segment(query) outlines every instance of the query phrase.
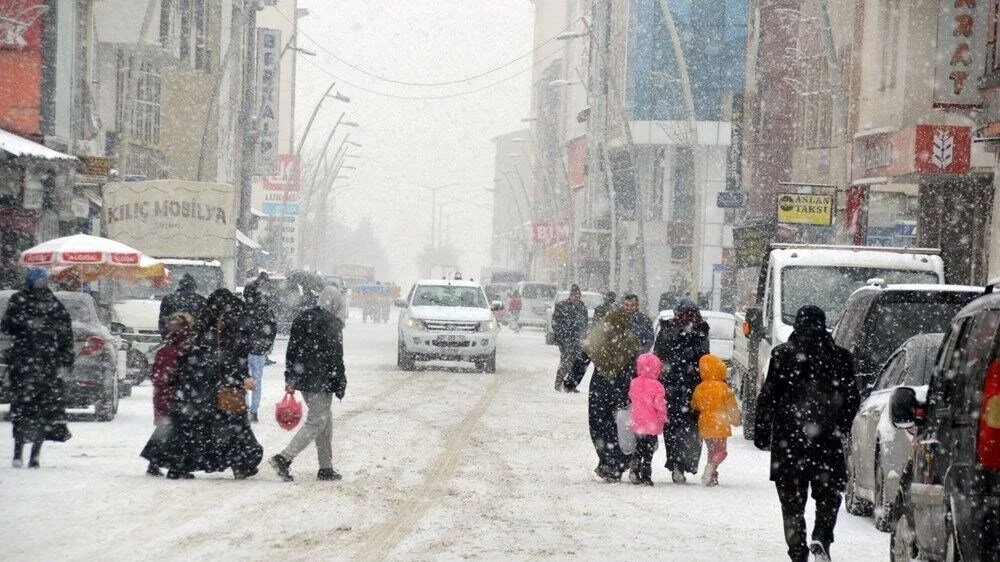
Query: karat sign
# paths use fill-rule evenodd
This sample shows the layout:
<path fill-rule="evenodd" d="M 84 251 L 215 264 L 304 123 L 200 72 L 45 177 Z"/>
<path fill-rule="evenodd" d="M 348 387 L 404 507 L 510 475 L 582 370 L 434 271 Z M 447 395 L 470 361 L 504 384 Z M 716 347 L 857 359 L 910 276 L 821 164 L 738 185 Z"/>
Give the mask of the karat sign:
<path fill-rule="evenodd" d="M 980 93 L 976 83 L 985 70 L 984 56 L 986 51 L 990 2 L 982 0 L 938 0 L 938 24 L 934 95 L 934 106 L 939 107 L 970 107 L 980 105 Z"/>
<path fill-rule="evenodd" d="M 827 226 L 832 225 L 833 209 L 833 196 L 789 193 L 783 193 L 778 196 L 777 222 L 787 224 L 799 224 Z"/>

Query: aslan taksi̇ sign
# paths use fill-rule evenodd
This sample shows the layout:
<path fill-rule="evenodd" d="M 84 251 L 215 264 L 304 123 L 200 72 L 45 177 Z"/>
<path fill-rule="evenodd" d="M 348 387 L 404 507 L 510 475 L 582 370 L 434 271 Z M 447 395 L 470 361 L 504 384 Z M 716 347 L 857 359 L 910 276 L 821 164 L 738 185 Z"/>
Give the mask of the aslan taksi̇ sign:
<path fill-rule="evenodd" d="M 257 31 L 257 99 L 258 103 L 257 126 L 258 134 L 255 153 L 257 175 L 274 175 L 278 159 L 278 137 L 279 95 L 281 35 L 280 30 L 260 28 Z"/>
<path fill-rule="evenodd" d="M 832 225 L 833 207 L 833 196 L 789 193 L 781 193 L 778 198 L 777 222 L 787 224 L 799 224 L 827 226 Z"/>

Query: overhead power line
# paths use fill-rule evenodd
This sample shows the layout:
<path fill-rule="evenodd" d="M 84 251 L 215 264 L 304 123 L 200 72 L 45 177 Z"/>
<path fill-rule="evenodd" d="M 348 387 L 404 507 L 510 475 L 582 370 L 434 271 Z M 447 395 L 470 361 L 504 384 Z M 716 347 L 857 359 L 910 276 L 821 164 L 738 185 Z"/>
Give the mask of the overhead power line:
<path fill-rule="evenodd" d="M 532 55 L 556 39 L 581 19 L 576 18 L 560 31 L 533 49 L 507 62 L 483 72 L 460 79 L 438 82 L 414 82 L 398 80 L 382 76 L 367 70 L 344 59 L 330 50 L 321 43 L 300 30 L 296 32 L 312 43 L 319 49 L 339 62 L 350 68 L 370 77 L 392 84 L 420 87 L 435 87 L 452 85 L 475 80 L 496 72 L 510 66 L 516 62 Z M 275 8 L 282 17 L 294 25 L 293 20 L 279 9 Z"/>

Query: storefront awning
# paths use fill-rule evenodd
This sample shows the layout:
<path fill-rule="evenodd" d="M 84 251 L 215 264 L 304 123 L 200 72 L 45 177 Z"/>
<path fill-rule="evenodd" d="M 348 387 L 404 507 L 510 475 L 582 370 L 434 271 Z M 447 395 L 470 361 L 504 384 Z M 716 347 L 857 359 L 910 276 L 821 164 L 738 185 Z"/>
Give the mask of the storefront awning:
<path fill-rule="evenodd" d="M 236 234 L 237 241 L 241 244 L 251 249 L 256 250 L 262 249 L 262 246 L 243 233 L 237 229 Z"/>
<path fill-rule="evenodd" d="M 78 160 L 73 156 L 67 155 L 26 139 L 2 129 L 0 129 L 0 150 L 9 154 L 14 157 L 21 157 L 51 160 L 62 160 L 73 161 Z"/>

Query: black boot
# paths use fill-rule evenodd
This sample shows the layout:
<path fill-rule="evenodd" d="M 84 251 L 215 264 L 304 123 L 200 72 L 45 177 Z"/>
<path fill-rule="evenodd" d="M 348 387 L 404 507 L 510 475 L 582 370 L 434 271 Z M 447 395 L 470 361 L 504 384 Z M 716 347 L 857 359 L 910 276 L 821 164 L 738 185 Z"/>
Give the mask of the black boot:
<path fill-rule="evenodd" d="M 42 445 L 42 441 L 37 441 L 32 444 L 28 466 L 30 468 L 39 468 L 40 466 L 39 462 L 40 450 Z"/>
<path fill-rule="evenodd" d="M 290 482 L 294 480 L 293 476 L 290 473 L 290 467 L 291 461 L 279 454 L 269 458 L 269 464 L 283 481 Z"/>
<path fill-rule="evenodd" d="M 146 475 L 152 477 L 161 477 L 164 475 L 159 468 L 153 463 L 149 463 L 146 471 Z"/>
<path fill-rule="evenodd" d="M 167 479 L 175 480 L 182 479 L 194 479 L 194 475 L 188 472 L 184 472 L 169 470 L 166 476 Z"/>
<path fill-rule="evenodd" d="M 239 480 L 243 480 L 253 476 L 258 473 L 258 468 L 252 468 L 248 470 L 241 470 L 233 469 L 234 479 Z"/>
<path fill-rule="evenodd" d="M 336 471 L 332 468 L 327 468 L 323 469 L 319 469 L 317 473 L 317 481 L 334 481 L 341 480 L 342 476 Z"/>

